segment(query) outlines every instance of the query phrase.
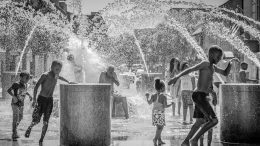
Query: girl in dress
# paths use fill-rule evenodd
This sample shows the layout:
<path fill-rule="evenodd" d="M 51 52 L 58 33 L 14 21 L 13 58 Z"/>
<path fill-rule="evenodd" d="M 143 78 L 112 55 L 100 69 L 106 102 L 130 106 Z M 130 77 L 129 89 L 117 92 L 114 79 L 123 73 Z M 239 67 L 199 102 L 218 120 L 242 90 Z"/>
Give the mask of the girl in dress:
<path fill-rule="evenodd" d="M 152 117 L 152 121 L 153 125 L 157 127 L 155 137 L 153 140 L 155 146 L 157 146 L 157 142 L 158 140 L 158 145 L 165 144 L 162 140 L 161 138 L 161 134 L 164 126 L 165 126 L 165 108 L 171 107 L 172 103 L 168 105 L 167 104 L 167 99 L 165 95 L 163 94 L 165 91 L 165 84 L 162 80 L 158 79 L 156 79 L 155 82 L 155 88 L 157 93 L 153 94 L 149 100 L 149 93 L 146 93 L 146 96 L 148 104 L 152 104 L 153 103 Z"/>

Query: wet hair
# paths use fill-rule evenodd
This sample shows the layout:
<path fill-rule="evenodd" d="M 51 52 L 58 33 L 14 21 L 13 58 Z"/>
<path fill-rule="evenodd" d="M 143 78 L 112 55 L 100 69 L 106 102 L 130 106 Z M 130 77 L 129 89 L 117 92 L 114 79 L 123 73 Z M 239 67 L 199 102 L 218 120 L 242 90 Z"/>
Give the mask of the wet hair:
<path fill-rule="evenodd" d="M 51 68 L 57 66 L 63 67 L 62 66 L 62 62 L 57 60 L 54 60 L 51 65 Z"/>
<path fill-rule="evenodd" d="M 20 73 L 20 78 L 26 77 L 27 78 L 31 78 L 31 76 L 29 72 L 24 71 Z"/>
<path fill-rule="evenodd" d="M 181 71 L 182 71 L 186 68 L 188 67 L 188 62 L 183 62 L 181 67 Z"/>
<path fill-rule="evenodd" d="M 223 52 L 221 48 L 219 46 L 215 45 L 211 46 L 209 49 L 209 53 L 208 51 L 209 56 L 210 56 L 216 53 L 219 53 L 219 55 L 223 56 Z"/>
<path fill-rule="evenodd" d="M 165 87 L 165 85 L 164 81 L 159 79 L 155 79 L 155 89 L 158 91 Z"/>
<path fill-rule="evenodd" d="M 177 69 L 179 70 L 180 68 L 180 61 L 176 58 L 172 58 L 170 61 L 170 65 L 169 70 L 172 74 L 174 68 L 174 64 L 176 60 L 178 63 Z"/>

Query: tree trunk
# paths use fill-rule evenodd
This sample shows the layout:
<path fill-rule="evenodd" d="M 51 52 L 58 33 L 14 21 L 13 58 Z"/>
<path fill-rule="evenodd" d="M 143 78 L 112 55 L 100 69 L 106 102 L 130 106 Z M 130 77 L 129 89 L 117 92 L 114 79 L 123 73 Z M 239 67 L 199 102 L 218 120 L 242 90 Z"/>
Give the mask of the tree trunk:
<path fill-rule="evenodd" d="M 46 72 L 48 67 L 47 68 L 47 64 L 48 54 L 46 54 L 48 53 L 44 54 L 44 72 Z"/>
<path fill-rule="evenodd" d="M 32 61 L 30 66 L 31 68 L 30 67 L 30 72 L 34 77 L 35 75 L 35 58 L 36 60 L 35 55 L 36 54 L 32 53 Z"/>

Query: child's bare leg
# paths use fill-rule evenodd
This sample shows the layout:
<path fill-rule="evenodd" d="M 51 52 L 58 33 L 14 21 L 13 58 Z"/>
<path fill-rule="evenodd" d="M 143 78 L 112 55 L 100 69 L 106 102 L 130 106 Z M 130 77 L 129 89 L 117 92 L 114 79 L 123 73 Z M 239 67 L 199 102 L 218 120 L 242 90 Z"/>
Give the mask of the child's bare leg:
<path fill-rule="evenodd" d="M 173 102 L 172 107 L 173 116 L 175 116 L 175 106 L 176 106 L 175 102 Z"/>
<path fill-rule="evenodd" d="M 178 115 L 180 115 L 181 105 L 181 101 L 179 101 L 178 104 Z"/>
<path fill-rule="evenodd" d="M 183 121 L 186 121 L 187 114 L 188 106 L 183 105 Z"/>
<path fill-rule="evenodd" d="M 161 126 L 157 125 L 155 137 L 153 140 L 155 146 L 157 146 L 157 142 L 160 137 L 161 130 Z"/>
<path fill-rule="evenodd" d="M 160 126 L 159 136 L 158 140 L 159 144 L 164 144 L 164 143 L 161 138 L 161 134 L 163 130 L 164 126 Z"/>
<path fill-rule="evenodd" d="M 208 146 L 212 146 L 211 145 L 213 133 L 213 128 L 209 130 L 208 133 Z"/>
<path fill-rule="evenodd" d="M 194 107 L 191 103 L 189 106 L 190 116 L 190 122 L 193 122 L 193 117 L 194 111 Z"/>
<path fill-rule="evenodd" d="M 189 141 L 198 130 L 201 126 L 201 125 L 205 123 L 205 120 L 201 118 L 197 118 L 199 119 L 196 119 L 196 121 L 193 126 L 192 126 L 190 131 L 185 139 L 181 145 L 182 146 L 189 146 Z"/>
<path fill-rule="evenodd" d="M 200 146 L 203 146 L 204 135 L 203 134 L 200 138 Z"/>
<path fill-rule="evenodd" d="M 13 138 L 15 138 L 17 134 L 17 125 L 19 124 L 17 124 L 19 120 L 19 111 L 17 106 L 16 105 L 12 105 L 13 115 L 13 121 L 12 126 Z"/>
<path fill-rule="evenodd" d="M 48 122 L 44 121 L 43 124 L 42 130 L 41 137 L 39 141 L 39 142 L 43 142 L 43 140 L 47 131 L 48 127 Z"/>
<path fill-rule="evenodd" d="M 191 146 L 197 146 L 198 144 L 198 139 L 206 132 L 210 129 L 214 127 L 218 122 L 218 119 L 216 118 L 212 118 L 214 119 L 209 119 L 207 123 L 201 127 L 201 128 L 194 136 L 190 141 Z"/>
<path fill-rule="evenodd" d="M 28 127 L 25 133 L 25 137 L 28 138 L 29 138 L 31 131 L 34 126 L 38 124 L 38 122 L 31 122 L 30 126 Z"/>

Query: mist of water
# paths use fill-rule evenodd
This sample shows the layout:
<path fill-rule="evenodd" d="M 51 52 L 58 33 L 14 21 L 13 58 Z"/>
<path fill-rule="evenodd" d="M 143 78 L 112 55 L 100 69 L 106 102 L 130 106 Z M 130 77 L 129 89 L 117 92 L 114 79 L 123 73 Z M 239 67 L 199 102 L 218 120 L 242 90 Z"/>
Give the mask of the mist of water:
<path fill-rule="evenodd" d="M 105 65 L 101 59 L 98 55 L 98 54 L 93 51 L 95 49 L 90 48 L 89 46 L 89 42 L 88 40 L 80 39 L 75 36 L 71 36 L 70 40 L 69 38 L 69 43 L 68 48 L 70 51 L 63 54 L 64 55 L 63 60 L 64 66 L 62 70 L 61 75 L 67 78 L 71 81 L 83 83 L 98 83 L 100 73 L 105 70 Z M 71 61 L 67 60 L 67 56 L 70 54 L 74 55 L 75 63 L 74 65 Z M 82 67 L 82 69 L 81 73 L 75 73 L 75 64 L 77 65 Z M 79 79 L 76 78 L 81 78 Z"/>

